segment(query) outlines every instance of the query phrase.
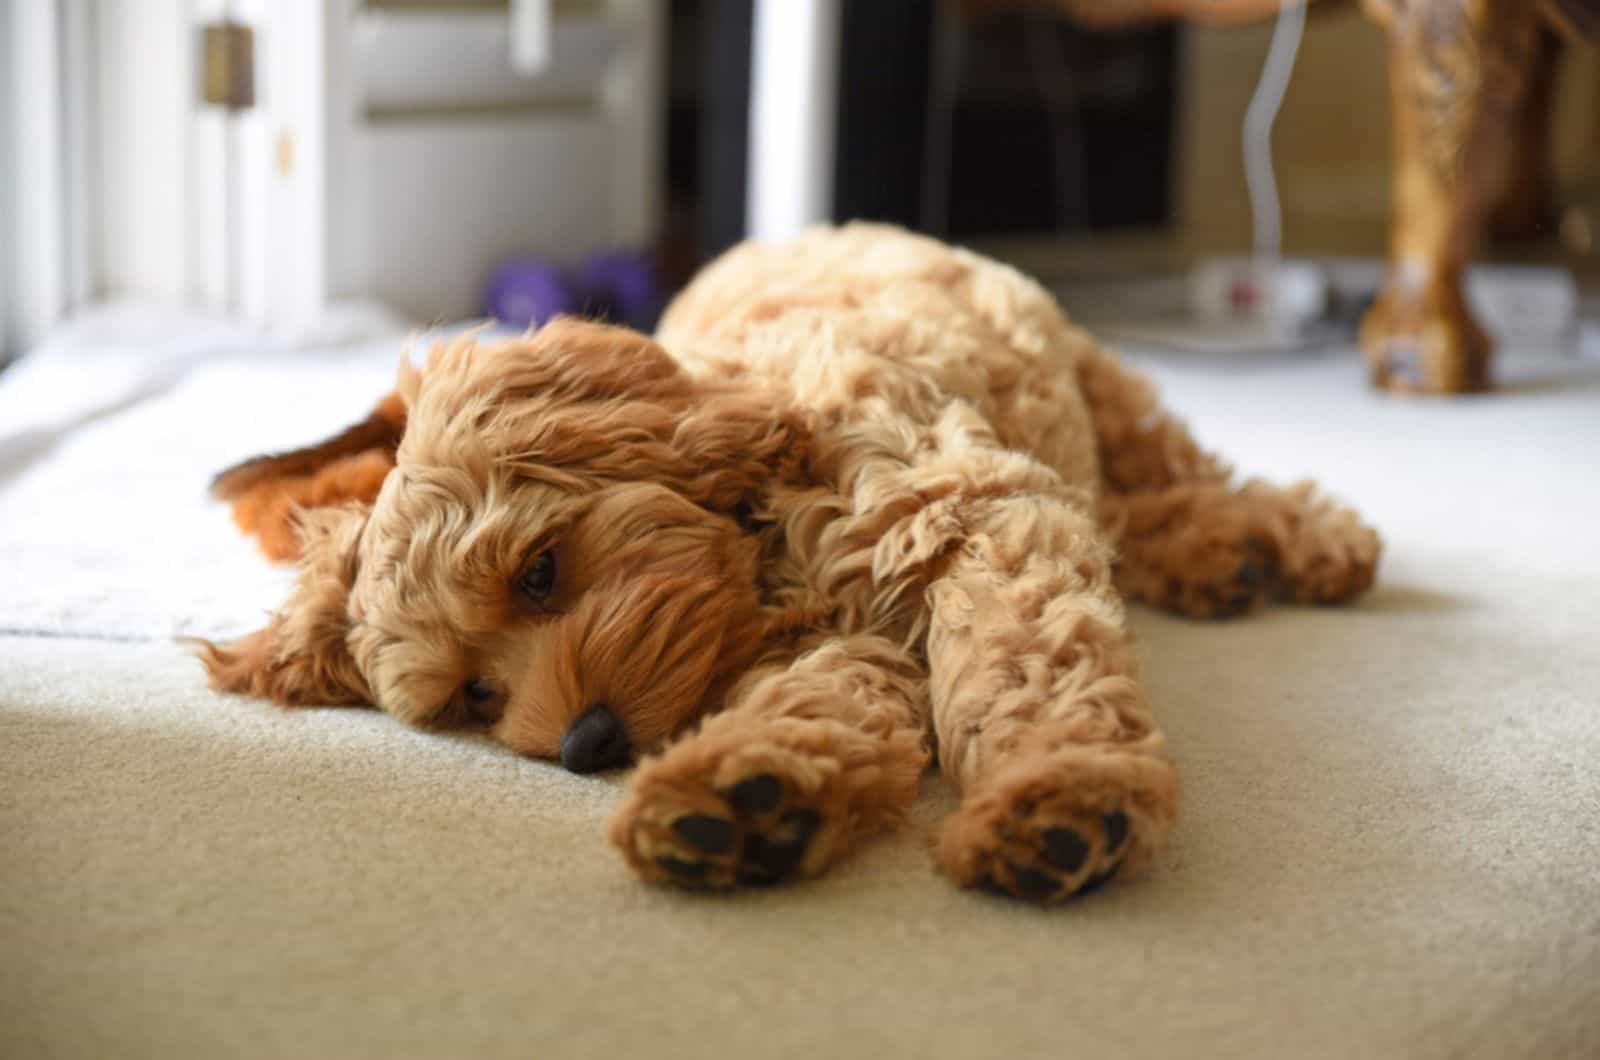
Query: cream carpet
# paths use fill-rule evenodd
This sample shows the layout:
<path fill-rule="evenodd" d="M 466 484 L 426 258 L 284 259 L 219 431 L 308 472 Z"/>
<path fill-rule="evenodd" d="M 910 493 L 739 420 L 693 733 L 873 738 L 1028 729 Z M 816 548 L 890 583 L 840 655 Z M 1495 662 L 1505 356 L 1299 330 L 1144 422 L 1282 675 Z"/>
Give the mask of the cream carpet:
<path fill-rule="evenodd" d="M 269 375 L 240 365 L 111 404 L 0 449 L 0 781 L 0 1057 L 1381 1057 L 1594 1058 L 1600 1043 L 1600 364 L 1512 357 L 1503 394 L 1455 403 L 1415 403 L 1369 395 L 1352 356 L 1218 366 L 1143 357 L 1200 432 L 1254 474 L 1317 475 L 1379 525 L 1389 544 L 1379 590 L 1353 611 L 1279 610 L 1228 625 L 1203 625 L 1137 612 L 1148 680 L 1184 772 L 1184 815 L 1171 851 L 1150 877 L 1050 913 L 952 889 L 931 871 L 924 844 L 952 796 L 933 778 L 912 829 L 870 847 L 823 882 L 732 897 L 687 897 L 634 884 L 601 834 L 621 780 L 577 777 L 473 741 L 413 733 L 370 711 L 286 712 L 209 693 L 171 632 L 246 624 L 277 589 L 198 499 L 205 473 L 280 431 Z M 368 373 L 386 375 L 393 354 L 303 365 L 308 421 L 364 404 Z"/>

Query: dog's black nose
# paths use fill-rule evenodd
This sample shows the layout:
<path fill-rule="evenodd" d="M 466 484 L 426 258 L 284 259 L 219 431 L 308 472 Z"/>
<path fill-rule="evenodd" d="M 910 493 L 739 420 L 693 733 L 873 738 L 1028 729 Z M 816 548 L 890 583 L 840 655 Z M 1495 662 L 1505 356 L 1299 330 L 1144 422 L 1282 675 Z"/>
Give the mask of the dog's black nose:
<path fill-rule="evenodd" d="M 568 770 L 579 773 L 589 773 L 626 765 L 630 757 L 630 748 L 627 734 L 620 720 L 608 705 L 600 703 L 592 706 L 572 723 L 563 736 L 560 747 L 561 762 Z"/>

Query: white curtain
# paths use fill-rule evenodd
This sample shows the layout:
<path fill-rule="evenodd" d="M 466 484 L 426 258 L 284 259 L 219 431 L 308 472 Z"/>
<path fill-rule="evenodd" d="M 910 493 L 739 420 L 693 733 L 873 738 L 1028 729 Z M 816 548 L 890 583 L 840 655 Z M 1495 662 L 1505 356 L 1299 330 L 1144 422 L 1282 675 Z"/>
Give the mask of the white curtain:
<path fill-rule="evenodd" d="M 0 357 L 10 357 L 39 341 L 55 323 L 88 300 L 90 276 L 87 186 L 90 161 L 89 119 L 93 0 L 0 0 Z"/>

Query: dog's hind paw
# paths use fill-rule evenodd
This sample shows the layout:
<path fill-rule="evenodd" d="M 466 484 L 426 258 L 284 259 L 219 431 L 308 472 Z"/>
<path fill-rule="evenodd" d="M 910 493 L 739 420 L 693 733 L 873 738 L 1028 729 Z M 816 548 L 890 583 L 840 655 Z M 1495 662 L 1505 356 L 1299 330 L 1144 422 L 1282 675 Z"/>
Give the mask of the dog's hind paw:
<path fill-rule="evenodd" d="M 1017 861 L 1003 856 L 991 858 L 987 870 L 974 882 L 982 889 L 1005 895 L 1046 902 L 1090 894 L 1113 878 L 1121 867 L 1126 850 L 1128 816 L 1120 809 L 1101 816 L 1098 822 L 1081 820 L 1043 829 L 1039 835 L 1042 845 L 1034 858 Z"/>

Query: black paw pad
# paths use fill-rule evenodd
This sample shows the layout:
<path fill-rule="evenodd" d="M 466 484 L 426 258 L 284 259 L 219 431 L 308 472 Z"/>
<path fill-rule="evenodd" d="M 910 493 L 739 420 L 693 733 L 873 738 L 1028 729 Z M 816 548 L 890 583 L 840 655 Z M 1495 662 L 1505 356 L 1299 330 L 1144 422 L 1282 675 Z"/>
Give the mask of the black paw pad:
<path fill-rule="evenodd" d="M 791 876 L 799 867 L 811 839 L 820 825 L 820 815 L 814 810 L 799 808 L 786 814 L 771 835 L 756 835 L 747 840 L 743 852 L 741 882 L 758 885 L 778 882 Z"/>
<path fill-rule="evenodd" d="M 656 859 L 658 865 L 680 881 L 697 882 L 703 880 L 709 870 L 709 865 L 704 862 L 687 861 L 670 856 L 661 856 Z"/>
<path fill-rule="evenodd" d="M 705 853 L 722 854 L 732 849 L 736 830 L 731 822 L 717 817 L 699 814 L 693 814 L 678 819 L 672 826 L 675 833 L 689 843 Z"/>
<path fill-rule="evenodd" d="M 1269 571 L 1266 563 L 1256 559 L 1251 559 L 1244 562 L 1237 570 L 1235 574 L 1235 580 L 1247 588 L 1254 589 L 1259 587 L 1266 582 L 1269 576 Z"/>
<path fill-rule="evenodd" d="M 1055 877 L 1043 871 L 1029 867 L 1018 866 L 1013 864 L 1010 868 L 1016 892 L 1021 897 L 1037 900 L 1052 896 L 1060 888 L 1060 881 Z"/>
<path fill-rule="evenodd" d="M 1013 897 L 1012 892 L 1001 885 L 992 874 L 986 873 L 974 881 L 973 886 L 977 889 L 986 893 L 1007 898 Z"/>
<path fill-rule="evenodd" d="M 1121 847 L 1128 834 L 1129 828 L 1129 819 L 1124 811 L 1118 810 L 1104 816 L 1102 820 L 1105 836 L 1107 852 L 1115 852 Z"/>
<path fill-rule="evenodd" d="M 760 814 L 770 812 L 778 806 L 783 794 L 783 787 L 778 778 L 771 774 L 759 774 L 742 781 L 735 785 L 729 794 L 729 799 L 735 808 L 744 813 L 751 814 Z"/>
<path fill-rule="evenodd" d="M 1045 847 L 1044 856 L 1050 864 L 1068 873 L 1076 872 L 1082 865 L 1089 851 L 1089 845 L 1077 832 L 1069 828 L 1048 829 L 1044 834 Z"/>

